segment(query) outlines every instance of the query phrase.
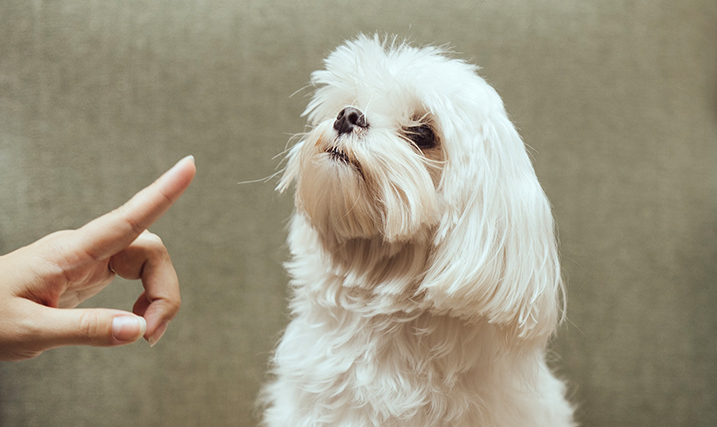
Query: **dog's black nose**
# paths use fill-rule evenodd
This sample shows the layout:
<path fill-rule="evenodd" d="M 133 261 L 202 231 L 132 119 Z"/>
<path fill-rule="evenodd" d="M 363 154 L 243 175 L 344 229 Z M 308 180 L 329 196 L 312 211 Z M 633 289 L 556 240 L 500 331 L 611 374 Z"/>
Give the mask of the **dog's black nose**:
<path fill-rule="evenodd" d="M 333 125 L 333 128 L 338 131 L 339 135 L 352 132 L 355 127 L 368 128 L 368 123 L 363 113 L 355 107 L 347 107 L 340 111 Z"/>

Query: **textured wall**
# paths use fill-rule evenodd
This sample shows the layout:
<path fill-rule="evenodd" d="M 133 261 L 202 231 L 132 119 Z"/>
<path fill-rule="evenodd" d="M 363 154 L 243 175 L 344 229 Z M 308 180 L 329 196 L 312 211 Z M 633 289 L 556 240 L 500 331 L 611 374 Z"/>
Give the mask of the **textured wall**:
<path fill-rule="evenodd" d="M 291 210 L 291 198 L 273 193 L 274 183 L 236 184 L 273 174 L 290 133 L 303 131 L 302 111 L 308 91 L 297 93 L 331 48 L 360 31 L 399 34 L 419 43 L 451 44 L 459 55 L 483 66 L 483 75 L 499 90 L 528 144 L 533 147 L 537 172 L 552 201 L 559 226 L 569 297 L 568 321 L 554 345 L 556 368 L 569 380 L 580 420 L 587 426 L 717 426 L 717 158 L 717 3 L 713 0 L 654 1 L 489 0 L 388 2 L 172 0 L 139 1 L 115 0 L 2 1 L 0 11 L 0 253 L 5 253 L 59 228 L 74 228 L 118 205 L 184 155 L 195 154 L 199 171 L 195 182 L 173 210 L 153 228 L 168 245 L 182 283 L 184 307 L 161 342 L 151 350 L 144 342 L 116 349 L 68 348 L 51 351 L 31 361 L 0 364 L 0 426 L 251 426 L 252 404 L 263 377 L 269 353 L 285 322 L 284 227 Z M 120 280 L 90 303 L 130 309 L 140 285 Z"/>

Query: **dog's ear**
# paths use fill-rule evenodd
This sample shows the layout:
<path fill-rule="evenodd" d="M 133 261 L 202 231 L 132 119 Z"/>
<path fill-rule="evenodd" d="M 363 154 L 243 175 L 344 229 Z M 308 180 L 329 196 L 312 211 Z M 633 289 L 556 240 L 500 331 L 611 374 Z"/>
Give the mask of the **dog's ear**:
<path fill-rule="evenodd" d="M 420 289 L 434 310 L 475 321 L 485 320 L 514 331 L 516 336 L 529 340 L 544 340 L 554 332 L 562 311 L 560 306 L 562 287 L 553 219 L 548 201 L 538 181 L 522 140 L 505 113 L 491 113 L 467 136 L 449 126 L 444 126 L 446 161 L 440 188 L 445 198 L 446 212 L 438 229 L 432 261 Z"/>

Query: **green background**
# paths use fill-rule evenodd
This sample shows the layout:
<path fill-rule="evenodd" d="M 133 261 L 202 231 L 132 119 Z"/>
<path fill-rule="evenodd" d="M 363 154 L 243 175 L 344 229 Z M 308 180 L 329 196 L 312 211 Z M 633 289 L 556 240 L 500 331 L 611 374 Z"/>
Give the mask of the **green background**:
<path fill-rule="evenodd" d="M 255 426 L 252 403 L 265 376 L 266 360 L 286 321 L 285 237 L 292 197 L 273 192 L 276 182 L 237 184 L 274 174 L 290 134 L 303 131 L 302 111 L 311 91 L 303 88 L 328 51 L 359 32 L 398 34 L 420 44 L 450 44 L 459 56 L 483 66 L 482 75 L 497 88 L 533 154 L 537 173 L 551 200 L 559 227 L 564 274 L 568 285 L 568 320 L 552 346 L 554 367 L 570 383 L 571 399 L 579 405 L 577 417 L 585 426 L 716 426 L 717 418 L 717 3 L 713 0 L 652 1 L 588 0 L 396 1 L 385 1 L 57 0 L 3 0 L 0 7 L 0 253 L 7 253 L 54 230 L 76 227 L 117 206 L 183 156 L 194 154 L 198 169 L 197 179 L 176 206 L 153 227 L 170 250 L 182 284 L 184 306 L 161 342 L 151 350 L 144 342 L 116 349 L 67 348 L 50 351 L 31 361 L 0 364 L 0 426 Z M 129 309 L 140 290 L 140 284 L 119 280 L 89 304 Z"/>

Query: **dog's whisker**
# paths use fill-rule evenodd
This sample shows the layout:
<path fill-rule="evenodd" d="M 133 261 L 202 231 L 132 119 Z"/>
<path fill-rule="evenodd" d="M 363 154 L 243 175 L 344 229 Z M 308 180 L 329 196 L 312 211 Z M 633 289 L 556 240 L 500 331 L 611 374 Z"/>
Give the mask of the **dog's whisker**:
<path fill-rule="evenodd" d="M 253 180 L 241 181 L 236 184 L 240 185 L 258 183 L 266 183 L 270 181 L 270 180 L 283 173 L 285 169 L 280 169 L 282 170 L 277 171 L 266 177 L 262 178 L 255 179 Z"/>
<path fill-rule="evenodd" d="M 306 85 L 300 88 L 294 92 L 288 97 L 291 98 L 292 98 L 297 94 L 313 86 L 309 84 Z"/>
<path fill-rule="evenodd" d="M 285 159 L 288 152 L 289 153 L 291 151 L 291 147 L 287 147 L 282 151 L 278 153 L 272 157 L 272 160 L 277 160 L 275 159 L 282 157 L 280 158 Z"/>

